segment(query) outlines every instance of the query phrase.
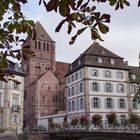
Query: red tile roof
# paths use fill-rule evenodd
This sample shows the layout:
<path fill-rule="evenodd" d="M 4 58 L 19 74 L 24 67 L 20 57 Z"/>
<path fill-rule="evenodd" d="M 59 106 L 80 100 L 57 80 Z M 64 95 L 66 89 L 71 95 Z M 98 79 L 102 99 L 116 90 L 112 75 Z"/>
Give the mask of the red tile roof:
<path fill-rule="evenodd" d="M 59 62 L 57 60 L 56 65 L 56 73 L 55 73 L 57 78 L 59 79 L 60 83 L 65 83 L 65 76 L 68 70 L 69 64 L 70 63 Z"/>

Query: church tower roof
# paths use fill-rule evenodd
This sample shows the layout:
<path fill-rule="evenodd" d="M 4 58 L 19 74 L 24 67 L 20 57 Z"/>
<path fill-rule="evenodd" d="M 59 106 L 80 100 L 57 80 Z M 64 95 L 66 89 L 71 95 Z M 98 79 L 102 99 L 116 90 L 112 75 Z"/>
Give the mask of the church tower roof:
<path fill-rule="evenodd" d="M 33 33 L 32 37 L 32 39 L 37 40 L 42 40 L 43 41 L 55 43 L 54 39 L 53 41 L 52 39 L 43 27 L 39 21 L 37 21 L 34 27 Z M 26 41 L 30 40 L 31 38 L 31 37 L 28 36 L 26 39 Z"/>

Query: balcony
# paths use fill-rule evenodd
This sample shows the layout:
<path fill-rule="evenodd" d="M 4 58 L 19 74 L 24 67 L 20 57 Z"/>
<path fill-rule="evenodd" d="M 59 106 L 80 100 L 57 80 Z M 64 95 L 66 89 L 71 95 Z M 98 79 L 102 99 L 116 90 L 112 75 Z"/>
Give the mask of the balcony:
<path fill-rule="evenodd" d="M 12 112 L 19 112 L 20 110 L 20 106 L 18 105 L 12 105 Z"/>

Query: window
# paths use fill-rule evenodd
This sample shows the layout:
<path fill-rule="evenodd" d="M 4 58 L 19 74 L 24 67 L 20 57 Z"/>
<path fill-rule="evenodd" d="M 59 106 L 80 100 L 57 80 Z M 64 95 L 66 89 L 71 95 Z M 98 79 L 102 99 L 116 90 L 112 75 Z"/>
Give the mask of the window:
<path fill-rule="evenodd" d="M 91 100 L 93 100 L 92 103 L 92 107 L 95 108 L 100 108 L 100 102 L 99 98 L 95 97 Z"/>
<path fill-rule="evenodd" d="M 105 77 L 107 78 L 111 78 L 111 71 L 107 70 L 105 70 Z"/>
<path fill-rule="evenodd" d="M 45 45 L 45 41 L 44 43 L 43 49 L 45 52 L 46 43 Z"/>
<path fill-rule="evenodd" d="M 74 87 L 72 87 L 72 95 L 74 95 Z"/>
<path fill-rule="evenodd" d="M 48 90 L 51 90 L 51 86 L 48 86 Z"/>
<path fill-rule="evenodd" d="M 110 61 L 111 64 L 115 64 L 115 62 L 112 58 Z"/>
<path fill-rule="evenodd" d="M 124 85 L 122 84 L 118 84 L 117 87 L 118 92 L 120 93 L 124 93 Z"/>
<path fill-rule="evenodd" d="M 80 100 L 80 109 L 84 109 L 84 101 L 82 97 Z"/>
<path fill-rule="evenodd" d="M 119 107 L 120 109 L 124 109 L 126 106 L 125 99 L 121 98 L 119 100 Z"/>
<path fill-rule="evenodd" d="M 83 91 L 83 83 L 80 83 L 80 93 L 84 92 Z"/>
<path fill-rule="evenodd" d="M 47 43 L 47 51 L 49 51 L 49 43 Z"/>
<path fill-rule="evenodd" d="M 136 110 L 137 108 L 138 110 L 137 106 L 137 102 L 136 101 L 132 101 L 132 108 Z"/>
<path fill-rule="evenodd" d="M 75 109 L 75 101 L 72 101 L 72 111 L 76 110 Z"/>
<path fill-rule="evenodd" d="M 134 94 L 138 91 L 137 90 L 136 85 L 131 85 L 131 93 Z"/>
<path fill-rule="evenodd" d="M 75 80 L 78 80 L 78 73 L 75 73 Z"/>
<path fill-rule="evenodd" d="M 90 72 L 90 76 L 95 77 L 99 76 L 98 75 L 98 73 L 97 69 L 91 69 Z"/>
<path fill-rule="evenodd" d="M 70 77 L 68 77 L 68 85 L 70 82 Z"/>
<path fill-rule="evenodd" d="M 68 89 L 68 97 L 70 97 L 71 96 L 70 89 L 69 87 Z"/>
<path fill-rule="evenodd" d="M 13 81 L 12 83 L 13 87 L 14 90 L 18 90 L 19 88 L 19 84 Z"/>
<path fill-rule="evenodd" d="M 117 73 L 117 78 L 119 79 L 123 79 L 123 73 L 119 71 Z"/>
<path fill-rule="evenodd" d="M 81 69 L 79 73 L 79 78 L 82 78 L 83 76 L 83 71 Z"/>
<path fill-rule="evenodd" d="M 18 95 L 14 95 L 12 98 L 12 105 L 19 105 L 19 96 Z"/>
<path fill-rule="evenodd" d="M 11 119 L 11 123 L 14 124 L 18 124 L 19 122 L 19 120 L 18 115 L 12 115 Z"/>
<path fill-rule="evenodd" d="M 42 102 L 45 102 L 45 96 L 43 94 L 42 98 Z"/>
<path fill-rule="evenodd" d="M 77 95 L 79 92 L 79 87 L 77 83 L 76 88 L 76 90 L 75 91 Z"/>
<path fill-rule="evenodd" d="M 71 111 L 71 102 L 68 102 L 68 111 Z"/>
<path fill-rule="evenodd" d="M 106 107 L 106 108 L 111 109 L 114 107 L 114 102 L 112 98 L 106 98 L 106 103 L 105 101 Z"/>
<path fill-rule="evenodd" d="M 112 84 L 110 83 L 106 83 L 105 86 L 105 91 L 108 92 L 112 92 L 113 90 Z"/>
<path fill-rule="evenodd" d="M 0 81 L 0 89 L 4 88 L 3 87 L 3 81 Z"/>
<path fill-rule="evenodd" d="M 3 123 L 3 117 L 1 113 L 0 115 L 0 125 L 4 124 Z"/>
<path fill-rule="evenodd" d="M 41 42 L 39 40 L 38 44 L 38 48 L 40 51 L 41 47 Z"/>
<path fill-rule="evenodd" d="M 71 78 L 71 82 L 75 81 L 74 80 L 74 75 L 72 75 Z"/>
<path fill-rule="evenodd" d="M 79 99 L 76 99 L 76 110 L 79 110 Z"/>
<path fill-rule="evenodd" d="M 126 115 L 120 115 L 120 123 L 122 124 L 126 124 Z"/>
<path fill-rule="evenodd" d="M 0 93 L 0 107 L 2 107 L 2 93 Z"/>
<path fill-rule="evenodd" d="M 98 60 L 98 63 L 102 63 L 102 60 L 99 56 L 97 60 Z"/>
<path fill-rule="evenodd" d="M 37 49 L 37 41 L 35 41 L 35 49 Z"/>
<path fill-rule="evenodd" d="M 99 83 L 95 82 L 93 82 L 91 86 L 91 91 L 96 92 L 100 91 L 99 90 Z"/>

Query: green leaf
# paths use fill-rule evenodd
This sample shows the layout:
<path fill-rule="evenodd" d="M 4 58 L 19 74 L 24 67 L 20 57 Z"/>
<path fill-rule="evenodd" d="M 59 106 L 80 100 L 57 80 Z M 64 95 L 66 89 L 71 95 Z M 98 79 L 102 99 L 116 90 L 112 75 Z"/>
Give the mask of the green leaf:
<path fill-rule="evenodd" d="M 109 31 L 109 27 L 108 27 L 102 23 L 100 22 L 98 23 L 99 29 L 103 34 L 105 34 Z"/>
<path fill-rule="evenodd" d="M 57 27 L 56 26 L 55 32 L 59 32 L 61 28 L 65 22 L 67 20 L 62 20 Z"/>
<path fill-rule="evenodd" d="M 93 40 L 100 39 L 98 40 L 103 41 L 103 39 L 102 39 L 97 31 L 94 30 L 96 29 L 91 29 L 91 36 Z"/>
<path fill-rule="evenodd" d="M 87 27 L 83 27 L 85 28 L 82 28 L 77 31 L 77 35 L 79 35 L 83 32 L 84 32 Z"/>
<path fill-rule="evenodd" d="M 68 14 L 69 16 L 70 10 L 70 8 L 67 2 L 67 0 L 61 0 L 60 2 L 59 11 L 60 15 L 66 17 Z"/>
<path fill-rule="evenodd" d="M 79 8 L 81 5 L 83 1 L 84 0 L 78 0 L 77 4 L 77 8 Z"/>
<path fill-rule="evenodd" d="M 110 1 L 110 5 L 113 6 L 116 4 L 117 0 L 108 0 Z"/>

